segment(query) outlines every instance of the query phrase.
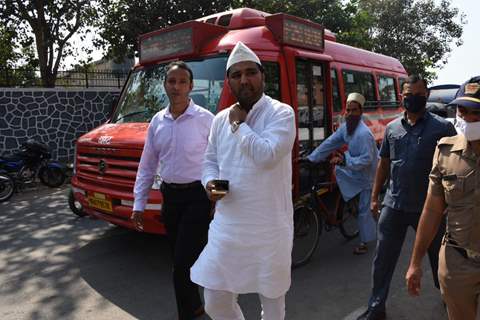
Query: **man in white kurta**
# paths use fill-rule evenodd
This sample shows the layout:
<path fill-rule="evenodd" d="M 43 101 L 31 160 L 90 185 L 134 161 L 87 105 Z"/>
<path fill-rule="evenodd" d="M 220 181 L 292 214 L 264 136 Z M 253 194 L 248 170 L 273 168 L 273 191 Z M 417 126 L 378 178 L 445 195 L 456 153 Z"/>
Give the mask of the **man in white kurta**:
<path fill-rule="evenodd" d="M 227 64 L 227 74 L 232 92 L 238 99 L 238 103 L 218 113 L 213 122 L 205 156 L 202 182 L 211 197 L 212 180 L 221 179 L 229 181 L 229 193 L 217 201 L 214 218 L 210 225 L 207 245 L 190 271 L 192 281 L 204 287 L 206 312 L 214 319 L 244 319 L 237 301 L 237 295 L 245 293 L 259 293 L 263 310 L 263 320 L 279 320 L 285 317 L 285 295 L 291 284 L 291 254 L 293 238 L 293 225 L 291 152 L 295 138 L 295 120 L 293 108 L 263 94 L 264 74 L 259 60 L 249 48 L 240 43 L 234 48 Z M 238 120 L 237 116 L 246 106 L 245 119 Z M 256 75 L 254 68 L 258 68 Z"/>

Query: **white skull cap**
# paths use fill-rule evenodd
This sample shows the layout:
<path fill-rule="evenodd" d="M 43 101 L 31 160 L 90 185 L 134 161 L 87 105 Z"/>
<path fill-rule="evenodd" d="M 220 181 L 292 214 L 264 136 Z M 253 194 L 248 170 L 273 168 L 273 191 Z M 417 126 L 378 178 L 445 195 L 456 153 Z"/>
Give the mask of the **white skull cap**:
<path fill-rule="evenodd" d="M 227 61 L 226 70 L 228 71 L 229 68 L 233 65 L 237 63 L 247 61 L 251 61 L 261 65 L 260 59 L 258 57 L 252 50 L 243 43 L 242 42 L 238 42 L 235 46 L 231 52 L 229 57 Z"/>
<path fill-rule="evenodd" d="M 354 101 L 360 104 L 361 107 L 363 108 L 365 101 L 365 100 L 364 96 L 358 93 L 350 93 L 348 96 L 347 100 L 347 104 L 352 101 Z"/>

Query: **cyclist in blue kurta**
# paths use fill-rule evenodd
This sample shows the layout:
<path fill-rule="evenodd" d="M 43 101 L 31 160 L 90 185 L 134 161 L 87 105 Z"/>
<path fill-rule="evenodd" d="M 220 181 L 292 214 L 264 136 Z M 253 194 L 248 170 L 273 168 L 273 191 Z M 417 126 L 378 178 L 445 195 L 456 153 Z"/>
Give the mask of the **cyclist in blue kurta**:
<path fill-rule="evenodd" d="M 306 158 L 312 162 L 319 162 L 324 160 L 333 153 L 330 162 L 336 165 L 336 179 L 344 200 L 348 201 L 359 194 L 358 223 L 361 243 L 354 250 L 354 254 L 364 254 L 368 251 L 367 243 L 376 239 L 376 224 L 370 210 L 370 206 L 371 192 L 378 159 L 378 151 L 373 134 L 362 120 L 363 106 L 365 102 L 365 98 L 360 93 L 350 93 L 347 99 L 347 104 L 345 122 Z M 348 145 L 348 150 L 342 154 L 335 151 L 343 147 L 344 145 Z"/>

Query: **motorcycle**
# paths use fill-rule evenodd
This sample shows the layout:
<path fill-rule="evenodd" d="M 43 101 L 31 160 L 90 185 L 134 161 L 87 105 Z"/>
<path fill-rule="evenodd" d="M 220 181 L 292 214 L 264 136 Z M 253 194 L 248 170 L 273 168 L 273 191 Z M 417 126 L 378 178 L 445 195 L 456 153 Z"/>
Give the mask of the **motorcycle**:
<path fill-rule="evenodd" d="M 58 187 L 63 184 L 66 178 L 66 169 L 64 165 L 57 161 L 51 160 L 51 154 L 47 145 L 36 141 L 31 138 L 21 146 L 20 150 L 9 156 L 0 156 L 0 175 L 9 177 L 14 181 L 15 189 L 21 189 L 27 185 L 36 183 L 37 178 L 45 185 L 49 187 Z M 0 196 L 0 201 L 4 201 Z M 3 191 L 0 188 L 0 193 Z"/>

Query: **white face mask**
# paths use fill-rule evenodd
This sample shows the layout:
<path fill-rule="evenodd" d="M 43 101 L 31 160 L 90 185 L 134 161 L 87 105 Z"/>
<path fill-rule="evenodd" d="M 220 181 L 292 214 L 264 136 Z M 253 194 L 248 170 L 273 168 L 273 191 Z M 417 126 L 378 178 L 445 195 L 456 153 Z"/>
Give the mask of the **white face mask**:
<path fill-rule="evenodd" d="M 475 121 L 477 122 L 465 122 L 464 130 L 464 134 L 465 136 L 468 141 L 473 141 L 480 140 L 480 121 Z"/>
<path fill-rule="evenodd" d="M 462 118 L 457 114 L 456 117 L 455 124 L 455 128 L 457 132 L 457 133 L 462 134 L 466 133 L 465 132 L 465 123 L 466 123 L 464 119 Z"/>

